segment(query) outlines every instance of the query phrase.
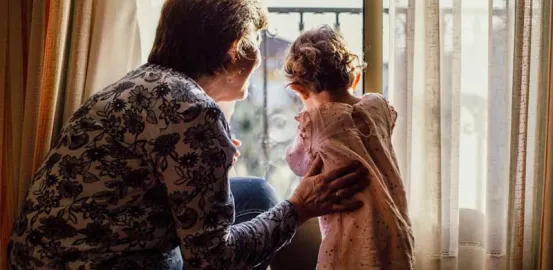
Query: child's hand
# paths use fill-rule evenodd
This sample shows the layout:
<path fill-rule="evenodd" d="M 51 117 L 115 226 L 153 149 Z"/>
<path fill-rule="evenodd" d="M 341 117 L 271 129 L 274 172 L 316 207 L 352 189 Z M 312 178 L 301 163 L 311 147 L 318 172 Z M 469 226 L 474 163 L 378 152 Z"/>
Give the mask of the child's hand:
<path fill-rule="evenodd" d="M 232 142 L 236 147 L 237 148 L 241 146 L 241 141 L 236 139 L 233 139 L 231 140 Z M 239 155 L 240 157 L 240 152 L 237 150 L 233 158 L 233 164 L 235 164 L 238 159 Z"/>

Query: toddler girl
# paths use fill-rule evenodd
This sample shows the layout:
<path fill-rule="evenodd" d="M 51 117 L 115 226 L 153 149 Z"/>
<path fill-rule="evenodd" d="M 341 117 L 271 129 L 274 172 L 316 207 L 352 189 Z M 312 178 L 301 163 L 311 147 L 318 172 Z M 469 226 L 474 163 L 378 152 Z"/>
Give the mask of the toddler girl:
<path fill-rule="evenodd" d="M 296 118 L 299 122 L 298 132 L 295 144 L 288 148 L 286 157 L 290 167 L 297 175 L 302 176 L 307 172 L 315 158 L 320 157 L 324 163 L 323 172 L 358 159 L 369 169 L 369 189 L 355 197 L 363 201 L 364 205 L 361 209 L 351 213 L 327 215 L 319 219 L 322 236 L 322 241 L 318 257 L 317 269 L 412 269 L 414 240 L 408 215 L 406 196 L 391 142 L 391 137 L 397 114 L 380 94 L 366 94 L 360 98 L 353 95 L 352 90 L 357 86 L 360 76 L 356 65 L 357 57 L 349 51 L 342 36 L 327 26 L 303 33 L 292 45 L 285 63 L 285 73 L 290 82 L 289 86 L 300 96 L 304 104 L 304 111 Z M 335 194 L 338 201 L 341 194 Z"/>

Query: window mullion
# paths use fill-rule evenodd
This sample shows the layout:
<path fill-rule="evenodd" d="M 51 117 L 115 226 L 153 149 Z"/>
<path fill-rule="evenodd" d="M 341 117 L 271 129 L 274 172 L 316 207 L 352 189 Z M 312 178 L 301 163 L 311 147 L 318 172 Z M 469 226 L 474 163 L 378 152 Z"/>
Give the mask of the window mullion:
<path fill-rule="evenodd" d="M 363 15 L 364 33 L 363 51 L 364 55 L 364 61 L 366 62 L 367 66 L 364 73 L 363 84 L 363 93 L 373 92 L 382 93 L 383 83 L 383 0 L 364 0 L 364 11 Z"/>

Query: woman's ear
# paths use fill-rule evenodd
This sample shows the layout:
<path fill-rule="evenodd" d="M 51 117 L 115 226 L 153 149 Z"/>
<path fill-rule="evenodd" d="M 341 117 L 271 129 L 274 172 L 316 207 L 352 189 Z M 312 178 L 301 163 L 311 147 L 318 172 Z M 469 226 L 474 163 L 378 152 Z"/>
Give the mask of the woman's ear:
<path fill-rule="evenodd" d="M 309 89 L 307 89 L 301 85 L 294 83 L 289 85 L 291 89 L 292 89 L 303 99 L 301 100 L 306 100 L 309 98 L 310 94 L 308 90 Z"/>
<path fill-rule="evenodd" d="M 360 72 L 355 72 L 355 76 L 352 86 L 350 87 L 354 90 L 356 89 L 360 81 Z"/>
<path fill-rule="evenodd" d="M 227 70 L 237 75 L 249 77 L 253 71 L 259 67 L 261 62 L 261 57 L 259 49 L 255 41 L 250 39 L 255 38 L 254 34 L 257 32 L 252 30 L 252 34 L 235 41 L 227 53 L 229 58 L 231 59 L 231 63 Z"/>

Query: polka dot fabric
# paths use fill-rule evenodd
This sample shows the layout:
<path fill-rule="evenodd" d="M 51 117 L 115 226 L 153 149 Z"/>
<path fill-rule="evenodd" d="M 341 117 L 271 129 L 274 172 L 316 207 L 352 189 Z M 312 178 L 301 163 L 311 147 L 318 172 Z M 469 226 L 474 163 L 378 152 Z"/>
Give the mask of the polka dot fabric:
<path fill-rule="evenodd" d="M 318 259 L 317 269 L 347 270 L 352 269 L 412 269 L 414 264 L 413 257 L 414 240 L 408 215 L 406 196 L 391 142 L 391 136 L 397 116 L 396 112 L 380 94 L 367 94 L 356 104 L 328 103 L 302 113 L 296 118 L 299 122 L 297 138 L 295 143 L 287 149 L 287 161 L 293 171 L 300 176 L 306 173 L 315 157 L 320 156 L 324 163 L 324 172 L 356 160 L 361 161 L 369 170 L 367 177 L 370 187 L 355 197 L 364 202 L 363 208 L 352 213 L 327 215 L 319 219 L 322 237 L 322 241 Z"/>

